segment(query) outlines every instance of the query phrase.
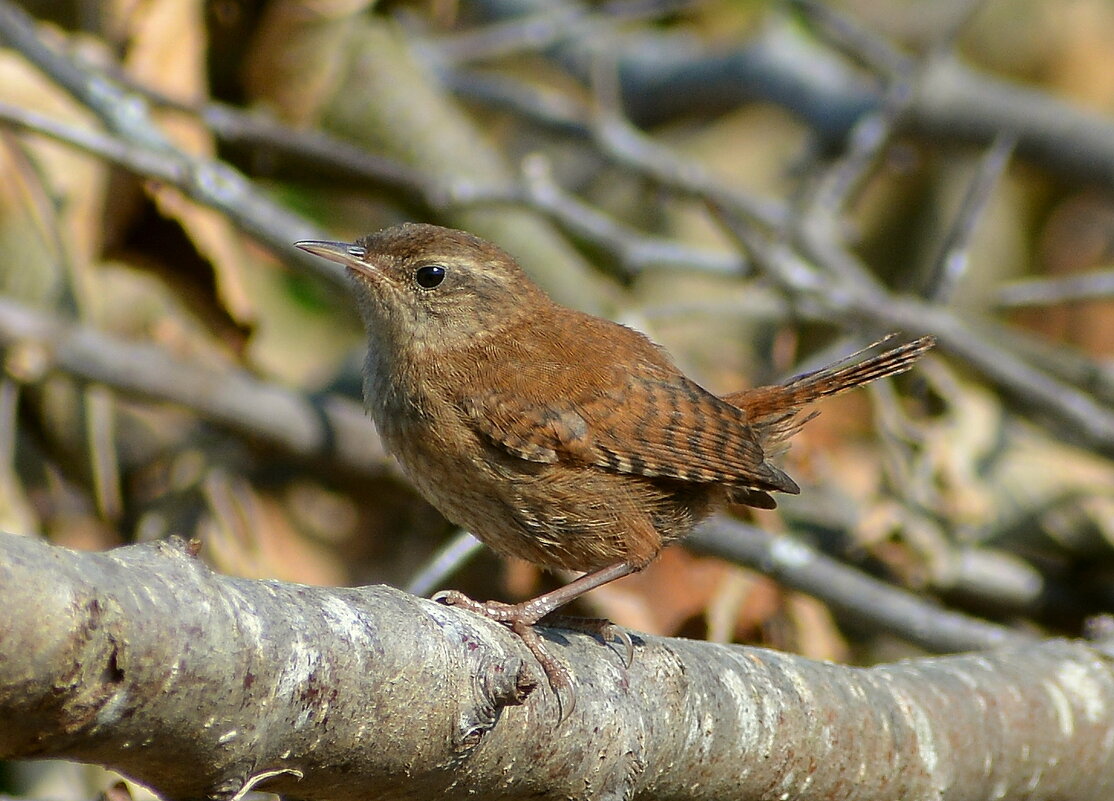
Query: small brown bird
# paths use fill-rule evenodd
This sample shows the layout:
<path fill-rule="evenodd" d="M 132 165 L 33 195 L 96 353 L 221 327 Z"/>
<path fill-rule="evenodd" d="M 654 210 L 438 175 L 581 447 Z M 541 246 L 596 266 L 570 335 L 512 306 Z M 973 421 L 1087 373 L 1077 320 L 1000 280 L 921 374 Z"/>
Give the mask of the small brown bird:
<path fill-rule="evenodd" d="M 772 509 L 772 492 L 798 493 L 798 484 L 768 460 L 809 417 L 799 414 L 805 404 L 908 369 L 934 342 L 928 336 L 856 363 L 843 362 L 784 383 L 717 397 L 686 377 L 659 346 L 630 328 L 558 305 L 533 283 L 510 256 L 492 244 L 467 233 L 426 224 L 405 224 L 370 235 L 353 244 L 304 240 L 297 247 L 345 266 L 353 279 L 369 341 L 364 387 L 367 406 L 385 443 L 422 494 L 450 520 L 466 528 L 493 549 L 546 567 L 585 571 L 585 575 L 556 590 L 519 604 L 477 603 L 459 593 L 444 593 L 439 600 L 464 606 L 508 625 L 523 638 L 544 668 L 552 686 L 570 686 L 566 669 L 546 652 L 532 624 L 588 590 L 646 567 L 666 544 L 684 538 L 720 499 Z"/>

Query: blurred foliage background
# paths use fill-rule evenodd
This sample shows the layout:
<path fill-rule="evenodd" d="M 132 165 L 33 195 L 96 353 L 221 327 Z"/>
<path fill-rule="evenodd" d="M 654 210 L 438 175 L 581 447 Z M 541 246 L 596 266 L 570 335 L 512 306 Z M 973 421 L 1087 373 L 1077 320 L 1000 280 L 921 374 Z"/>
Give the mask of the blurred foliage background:
<path fill-rule="evenodd" d="M 775 380 L 853 351 L 893 327 L 942 334 L 939 352 L 899 383 L 827 402 L 784 459 L 804 493 L 750 519 L 764 530 L 798 538 L 866 574 L 978 617 L 1070 636 L 1114 601 L 1114 372 L 1114 5 L 1107 0 L 769 2 L 764 0 L 562 2 L 483 0 L 372 3 L 366 0 L 58 0 L 2 6 L 0 14 L 0 330 L 0 528 L 91 550 L 175 535 L 202 540 L 202 555 L 221 572 L 318 584 L 409 583 L 420 575 L 484 598 L 522 599 L 560 580 L 467 546 L 429 573 L 454 528 L 415 495 L 383 452 L 358 407 L 362 331 L 342 283 L 313 270 L 288 244 L 302 237 L 347 239 L 410 218 L 466 228 L 502 244 L 559 300 L 636 326 L 667 347 L 689 374 L 720 393 Z M 752 568 L 674 547 L 643 574 L 593 593 L 579 610 L 648 632 L 773 645 L 821 658 L 867 662 L 914 652 L 902 636 L 833 613 L 824 600 L 789 589 Z M 7 766 L 0 790 L 35 798 L 82 798 L 98 786 L 52 769 Z M 876 281 L 877 316 L 839 306 L 841 290 Z M 819 291 L 793 286 L 786 254 L 813 268 Z M 24 22 L 58 62 L 38 60 L 16 33 Z M 917 297 L 924 315 L 899 320 L 901 297 Z M 100 132 L 102 150 L 78 140 L 80 131 Z M 732 234 L 709 205 L 740 221 Z"/>

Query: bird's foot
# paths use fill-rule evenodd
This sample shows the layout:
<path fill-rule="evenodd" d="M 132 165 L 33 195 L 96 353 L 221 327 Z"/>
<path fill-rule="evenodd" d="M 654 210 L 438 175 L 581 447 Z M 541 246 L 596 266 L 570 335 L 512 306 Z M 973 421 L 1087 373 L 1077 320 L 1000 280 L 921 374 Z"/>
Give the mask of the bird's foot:
<path fill-rule="evenodd" d="M 547 611 L 538 609 L 528 601 L 520 604 L 508 604 L 496 601 L 478 602 L 458 591 L 450 590 L 436 593 L 431 600 L 450 606 L 460 607 L 505 625 L 519 637 L 540 665 L 551 688 L 557 697 L 560 710 L 559 719 L 563 720 L 570 714 L 575 706 L 575 695 L 571 675 L 565 665 L 548 651 L 541 636 L 534 627 Z M 567 705 L 563 702 L 563 693 L 568 696 L 569 701 Z"/>

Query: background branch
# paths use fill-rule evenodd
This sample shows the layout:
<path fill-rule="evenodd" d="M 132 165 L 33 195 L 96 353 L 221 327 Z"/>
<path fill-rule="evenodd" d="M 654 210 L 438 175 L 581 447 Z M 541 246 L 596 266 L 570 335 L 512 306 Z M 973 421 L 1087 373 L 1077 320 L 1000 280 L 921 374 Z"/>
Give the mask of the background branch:
<path fill-rule="evenodd" d="M 359 404 L 337 395 L 308 396 L 277 385 L 262 382 L 242 370 L 207 368 L 152 346 L 126 342 L 89 328 L 73 325 L 0 297 L 0 343 L 16 352 L 8 365 L 24 380 L 37 380 L 48 371 L 61 370 L 87 381 L 107 385 L 120 392 L 179 404 L 247 439 L 259 440 L 281 448 L 297 458 L 323 462 L 330 461 L 356 472 L 378 474 L 388 470 L 388 456 Z"/>

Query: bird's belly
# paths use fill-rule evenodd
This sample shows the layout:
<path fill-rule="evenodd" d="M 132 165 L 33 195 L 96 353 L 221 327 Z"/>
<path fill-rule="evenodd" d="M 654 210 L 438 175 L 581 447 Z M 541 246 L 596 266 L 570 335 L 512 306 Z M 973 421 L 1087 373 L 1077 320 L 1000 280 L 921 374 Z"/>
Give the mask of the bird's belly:
<path fill-rule="evenodd" d="M 383 434 L 385 440 L 420 493 L 449 520 L 465 528 L 498 553 L 518 557 L 545 567 L 587 571 L 621 562 L 648 563 L 666 543 L 683 537 L 703 513 L 707 499 L 687 493 L 682 495 L 640 477 L 610 473 L 591 466 L 535 463 L 519 459 L 475 437 L 470 430 L 446 431 L 443 426 L 435 430 L 412 428 Z M 472 436 L 474 447 L 452 449 L 444 439 L 458 435 Z"/>

